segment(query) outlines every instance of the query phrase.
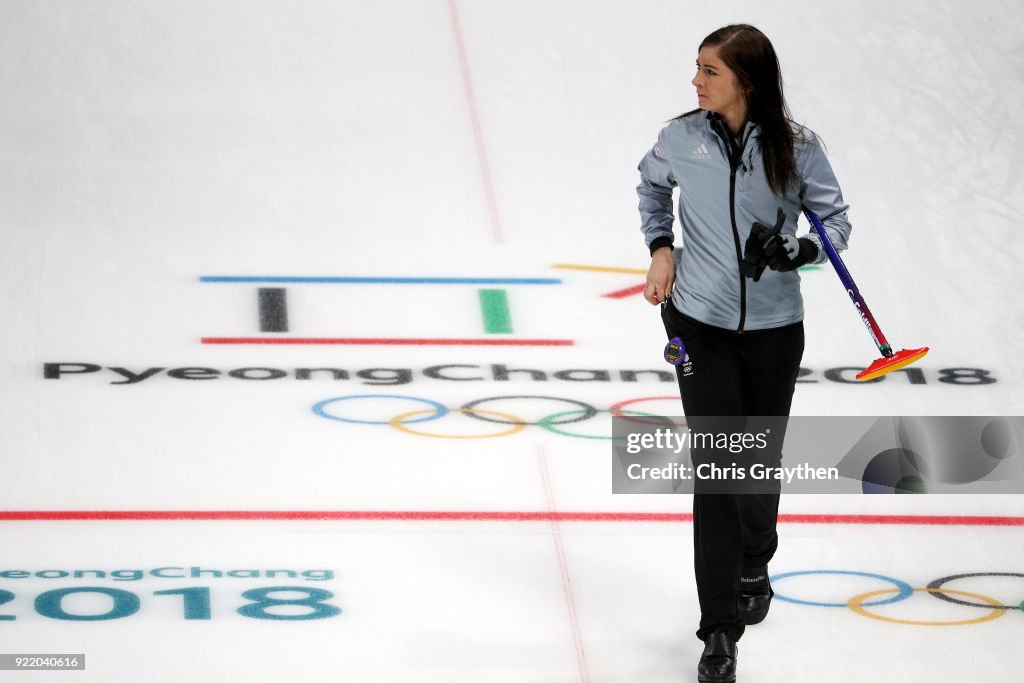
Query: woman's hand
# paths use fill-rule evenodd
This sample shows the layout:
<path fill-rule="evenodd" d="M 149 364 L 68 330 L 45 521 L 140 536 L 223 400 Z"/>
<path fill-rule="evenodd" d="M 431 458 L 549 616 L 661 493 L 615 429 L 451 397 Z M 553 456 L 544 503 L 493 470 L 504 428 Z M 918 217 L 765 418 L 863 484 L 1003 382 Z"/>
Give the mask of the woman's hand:
<path fill-rule="evenodd" d="M 670 297 L 675 277 L 676 265 L 672 255 L 673 251 L 671 247 L 666 246 L 659 249 L 654 252 L 649 270 L 646 279 L 646 286 L 644 290 L 644 297 L 651 305 L 656 305 L 665 301 Z"/>

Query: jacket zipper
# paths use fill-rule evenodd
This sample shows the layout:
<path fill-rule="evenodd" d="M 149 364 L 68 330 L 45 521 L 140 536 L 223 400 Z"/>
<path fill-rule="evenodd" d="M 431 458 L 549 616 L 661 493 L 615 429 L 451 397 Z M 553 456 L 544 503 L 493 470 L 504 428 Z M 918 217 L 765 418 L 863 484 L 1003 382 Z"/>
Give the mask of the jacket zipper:
<path fill-rule="evenodd" d="M 724 123 L 721 119 L 716 118 L 714 127 L 716 132 L 725 144 L 730 164 L 730 216 L 737 261 L 737 271 L 740 283 L 740 313 L 737 331 L 741 335 L 744 331 L 746 311 L 746 279 L 739 270 L 742 259 L 742 250 L 738 230 L 736 223 L 735 206 L 736 172 L 742 160 L 743 153 L 750 131 L 749 124 L 737 149 Z"/>
<path fill-rule="evenodd" d="M 730 185 L 730 215 L 737 258 L 737 270 L 742 260 L 742 253 L 735 215 L 735 196 L 736 174 L 736 164 L 731 162 Z M 737 333 L 742 334 L 744 330 L 746 310 L 746 279 L 741 272 L 739 276 L 740 282 L 740 312 L 739 323 L 737 329 Z"/>

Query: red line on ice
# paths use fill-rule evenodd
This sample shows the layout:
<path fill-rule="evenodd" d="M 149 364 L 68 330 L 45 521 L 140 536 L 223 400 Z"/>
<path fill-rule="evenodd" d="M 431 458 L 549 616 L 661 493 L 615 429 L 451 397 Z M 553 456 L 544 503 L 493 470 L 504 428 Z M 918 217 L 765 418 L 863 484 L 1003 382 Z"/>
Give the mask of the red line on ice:
<path fill-rule="evenodd" d="M 573 346 L 575 341 L 567 339 L 517 339 L 499 338 L 495 339 L 481 338 L 286 338 L 264 337 L 205 337 L 201 339 L 201 344 L 240 345 L 450 345 L 509 346 Z"/>
<path fill-rule="evenodd" d="M 497 206 L 494 186 L 491 175 L 475 93 L 456 0 L 449 0 L 448 4 L 450 21 L 456 42 L 462 77 L 479 164 L 494 238 L 500 245 L 502 242 L 502 231 Z"/>
<path fill-rule="evenodd" d="M 606 298 L 611 298 L 616 299 L 623 298 L 644 292 L 644 290 L 646 285 L 642 284 L 618 290 L 601 295 Z"/>
<path fill-rule="evenodd" d="M 558 519 L 555 515 L 555 506 L 553 490 L 550 479 L 546 455 L 542 445 L 537 445 L 537 456 L 548 509 L 552 516 L 550 523 L 552 530 L 562 583 L 563 592 L 568 612 L 579 670 L 581 683 L 586 683 L 590 681 L 583 640 L 574 598 L 574 593 L 568 567 L 568 563 Z"/>
<path fill-rule="evenodd" d="M 321 511 L 295 510 L 14 510 L 0 512 L 0 521 L 91 521 L 226 520 L 327 520 L 350 521 L 484 521 L 507 522 L 633 522 L 671 523 L 692 522 L 692 513 L 510 511 L 414 511 L 392 510 L 325 510 Z M 791 514 L 779 514 L 779 521 L 783 523 L 832 524 L 922 525 L 1005 526 L 1011 527 L 1024 526 L 1024 517 L 1000 516 L 918 515 L 824 514 Z"/>

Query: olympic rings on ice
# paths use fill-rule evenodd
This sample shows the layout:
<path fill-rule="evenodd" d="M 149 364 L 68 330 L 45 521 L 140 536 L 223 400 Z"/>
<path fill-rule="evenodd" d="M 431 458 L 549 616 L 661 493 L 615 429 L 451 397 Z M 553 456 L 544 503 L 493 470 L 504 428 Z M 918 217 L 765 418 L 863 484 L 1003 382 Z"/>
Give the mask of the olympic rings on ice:
<path fill-rule="evenodd" d="M 313 406 L 314 413 L 325 418 L 343 422 L 363 424 L 377 424 L 384 425 L 389 424 L 389 420 L 362 420 L 344 417 L 327 412 L 326 407 L 337 402 L 359 399 L 376 398 L 410 400 L 431 405 L 435 410 L 434 415 L 418 419 L 410 422 L 422 422 L 440 418 L 448 413 L 448 408 L 441 403 L 428 399 L 413 396 L 378 394 L 367 394 L 365 395 L 354 395 L 342 396 L 324 400 L 317 403 Z"/>
<path fill-rule="evenodd" d="M 606 409 L 600 409 L 586 402 L 571 398 L 540 395 L 505 395 L 480 398 L 467 402 L 456 408 L 450 408 L 439 402 L 422 397 L 394 394 L 361 394 L 334 397 L 317 402 L 312 408 L 314 413 L 327 419 L 347 423 L 375 425 L 387 425 L 406 433 L 424 437 L 461 439 L 488 438 L 512 435 L 530 426 L 537 426 L 556 434 L 577 438 L 611 440 L 611 435 L 591 435 L 563 429 L 559 426 L 587 421 L 601 413 L 608 413 L 615 417 L 630 415 L 656 419 L 636 419 L 640 423 L 670 426 L 678 426 L 659 415 L 623 409 L 628 405 L 652 401 L 675 401 L 677 408 L 675 412 L 682 414 L 678 396 L 655 396 L 634 398 L 618 402 Z M 511 428 L 488 434 L 447 434 L 413 428 L 408 425 L 438 420 L 453 412 L 494 424 L 511 426 Z M 534 421 L 504 411 L 486 410 L 479 407 L 486 402 L 521 400 L 533 403 L 540 401 L 558 401 L 571 405 L 574 409 L 555 412 Z M 401 412 L 382 419 L 371 419 L 345 414 L 349 406 L 363 399 L 372 401 L 391 399 L 420 403 L 428 408 Z"/>
<path fill-rule="evenodd" d="M 557 429 L 554 425 L 563 423 L 555 421 L 555 418 L 583 411 L 576 410 L 558 413 L 542 418 L 538 424 L 542 427 L 554 433 L 562 435 L 580 438 L 597 439 L 612 439 L 608 436 L 578 434 Z M 634 411 L 606 409 L 607 410 L 598 410 L 594 413 L 603 412 L 616 413 L 625 413 L 633 415 L 658 418 L 655 414 Z M 671 427 L 671 422 L 666 422 L 663 417 L 662 422 Z"/>
<path fill-rule="evenodd" d="M 835 570 L 814 570 L 812 571 L 797 571 L 771 576 L 772 587 L 775 592 L 775 598 L 785 601 L 805 605 L 827 607 L 847 607 L 849 602 L 817 602 L 801 600 L 780 594 L 775 588 L 775 582 L 785 578 L 802 575 L 820 574 L 847 575 L 861 576 L 877 579 L 888 582 L 896 586 L 899 594 L 891 598 L 873 603 L 867 603 L 871 605 L 882 605 L 897 602 L 910 597 L 913 592 L 913 588 L 905 582 L 878 574 L 863 572 Z"/>
<path fill-rule="evenodd" d="M 972 592 L 944 588 L 945 584 L 958 579 L 985 577 L 1019 577 L 1024 578 L 1024 574 L 1016 573 L 989 572 L 952 575 L 931 581 L 926 588 L 914 588 L 905 582 L 891 577 L 865 572 L 837 570 L 811 570 L 788 572 L 770 577 L 776 598 L 783 601 L 804 605 L 826 607 L 847 607 L 859 615 L 878 620 L 893 623 L 928 626 L 946 626 L 975 624 L 993 620 L 1005 615 L 1009 610 L 1024 609 L 1024 600 L 1019 604 L 1004 604 L 995 598 Z M 844 602 L 821 602 L 799 599 L 782 594 L 775 589 L 780 580 L 803 575 L 830 575 L 866 576 L 887 582 L 896 587 L 861 593 Z M 872 612 L 866 608 L 900 602 L 911 597 L 915 593 L 928 593 L 941 600 L 964 606 L 987 609 L 987 613 L 979 617 L 960 620 L 944 621 L 901 619 Z M 896 594 L 891 597 L 868 602 L 869 599 L 888 594 Z M 952 598 L 950 594 L 973 599 L 969 601 Z"/>
<path fill-rule="evenodd" d="M 947 583 L 953 581 L 961 579 L 985 576 L 1014 577 L 1024 578 L 1024 574 L 1020 573 L 967 573 L 942 578 L 930 582 L 927 587 L 936 591 L 932 593 L 936 597 L 949 602 L 968 606 L 985 607 L 990 606 L 964 601 L 958 600 L 948 597 L 945 593 L 952 593 L 956 591 L 939 590 Z M 1020 609 L 1024 612 L 1024 600 L 1019 605 L 991 605 L 1004 610 L 1009 610 Z"/>
<path fill-rule="evenodd" d="M 882 589 L 861 594 L 850 599 L 848 606 L 856 613 L 870 618 L 888 622 L 915 625 L 935 626 L 958 625 L 966 625 L 986 622 L 1002 616 L 1007 613 L 1002 610 L 999 602 L 993 598 L 969 592 L 945 589 L 945 592 L 971 597 L 987 603 L 993 608 L 988 614 L 978 618 L 953 621 L 934 621 L 898 619 L 875 614 L 864 609 L 862 604 L 864 599 L 881 594 L 896 592 L 897 589 Z M 914 588 L 913 592 L 927 592 L 935 594 L 944 589 Z"/>
<path fill-rule="evenodd" d="M 570 420 L 565 420 L 559 424 L 565 424 L 582 421 L 589 419 L 597 414 L 598 410 L 592 406 L 584 402 L 578 400 L 566 398 L 536 395 L 511 395 L 507 396 L 499 396 L 473 400 L 463 405 L 462 408 L 472 411 L 475 407 L 486 401 L 505 400 L 511 399 L 548 400 L 554 400 L 563 401 L 583 408 L 583 410 L 570 412 L 579 412 L 583 413 L 580 417 Z M 541 424 L 538 422 L 523 422 L 521 421 L 514 424 L 533 425 Z M 479 419 L 492 422 L 501 422 L 499 421 L 480 417 Z M 469 415 L 477 417 L 473 412 L 470 412 Z M 560 413 L 560 415 L 569 413 Z"/>
<path fill-rule="evenodd" d="M 475 439 L 480 438 L 490 438 L 508 435 L 521 431 L 525 428 L 525 424 L 514 422 L 515 417 L 501 412 L 469 409 L 465 408 L 450 409 L 457 412 L 473 415 L 477 412 L 507 418 L 512 418 L 513 422 L 505 423 L 514 425 L 509 429 L 491 434 L 473 434 L 451 435 L 422 432 L 408 427 L 402 422 L 405 418 L 429 412 L 429 410 L 412 411 L 395 416 L 388 421 L 389 425 L 404 432 L 426 437 L 443 438 Z"/>

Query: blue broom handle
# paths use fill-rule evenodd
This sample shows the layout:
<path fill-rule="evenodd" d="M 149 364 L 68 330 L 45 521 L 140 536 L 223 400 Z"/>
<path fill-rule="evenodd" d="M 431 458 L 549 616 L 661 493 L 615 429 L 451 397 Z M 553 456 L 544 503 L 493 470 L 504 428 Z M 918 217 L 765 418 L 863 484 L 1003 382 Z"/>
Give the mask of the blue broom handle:
<path fill-rule="evenodd" d="M 857 286 L 826 232 L 822 222 L 816 214 L 805 207 L 802 211 L 819 236 L 823 247 L 830 261 L 837 273 L 853 303 L 858 310 L 876 345 L 884 357 L 892 357 L 892 350 L 880 328 L 875 320 Z"/>

